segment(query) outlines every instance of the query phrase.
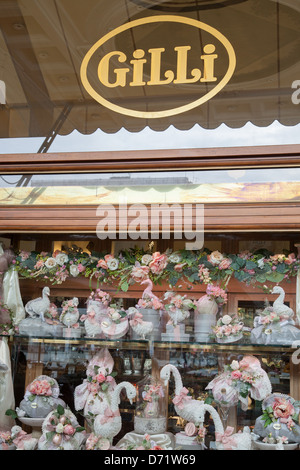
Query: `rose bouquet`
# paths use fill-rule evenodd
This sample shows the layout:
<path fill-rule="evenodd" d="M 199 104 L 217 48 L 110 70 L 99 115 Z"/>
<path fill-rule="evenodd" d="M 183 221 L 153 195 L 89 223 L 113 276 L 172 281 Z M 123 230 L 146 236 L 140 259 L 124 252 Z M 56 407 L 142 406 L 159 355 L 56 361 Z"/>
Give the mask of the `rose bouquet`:
<path fill-rule="evenodd" d="M 59 405 L 65 406 L 64 401 L 59 398 L 60 392 L 58 384 L 56 380 L 50 377 L 43 375 L 41 375 L 28 385 L 25 392 L 24 398 L 16 409 L 17 417 L 22 418 L 28 417 L 31 418 L 44 418 L 52 410 Z"/>
<path fill-rule="evenodd" d="M 39 440 L 38 445 L 38 450 L 80 450 L 86 438 L 86 432 L 84 428 L 79 425 L 75 416 L 69 409 L 59 405 L 56 409 L 49 413 L 49 414 L 45 419 L 42 426 L 42 435 Z"/>
<path fill-rule="evenodd" d="M 85 450 L 107 450 L 109 449 L 111 444 L 110 443 L 109 439 L 100 436 L 96 436 L 93 432 L 88 437 L 85 444 Z"/>
<path fill-rule="evenodd" d="M 300 403 L 293 399 L 291 396 L 278 393 L 273 393 L 264 400 L 262 406 L 263 414 L 258 418 L 256 420 L 254 429 L 254 433 L 260 437 L 265 442 L 271 443 L 269 439 L 285 438 L 283 444 L 296 442 L 300 443 L 300 428 L 299 424 L 300 408 Z"/>
<path fill-rule="evenodd" d="M 269 395 L 272 389 L 270 381 L 266 372 L 262 368 L 258 359 L 253 356 L 244 356 L 241 361 L 233 360 L 230 365 L 225 366 L 224 371 L 210 382 L 206 388 L 207 390 L 211 390 L 213 396 L 215 399 L 216 394 L 222 392 L 222 389 L 226 389 L 229 388 L 230 392 L 229 394 L 232 398 L 232 404 L 236 404 L 236 399 L 240 400 L 242 409 L 245 410 L 248 408 L 248 397 L 261 401 Z"/>
<path fill-rule="evenodd" d="M 166 448 L 157 444 L 153 438 L 148 434 L 144 434 L 142 441 L 139 443 L 132 443 L 122 446 L 122 450 L 166 450 Z"/>
<path fill-rule="evenodd" d="M 232 342 L 237 341 L 242 338 L 243 334 L 243 326 L 244 328 L 243 322 L 240 321 L 237 316 L 224 315 L 217 321 L 216 325 L 212 327 L 213 332 L 217 342 L 224 343 Z"/>

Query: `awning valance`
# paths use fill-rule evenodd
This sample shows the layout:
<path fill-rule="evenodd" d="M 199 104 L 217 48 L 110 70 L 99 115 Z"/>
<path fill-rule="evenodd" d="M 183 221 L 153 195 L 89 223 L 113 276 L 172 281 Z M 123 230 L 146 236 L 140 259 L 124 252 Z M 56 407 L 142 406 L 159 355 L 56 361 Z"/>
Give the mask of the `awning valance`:
<path fill-rule="evenodd" d="M 216 128 L 223 123 L 233 128 L 241 127 L 249 121 L 258 126 L 267 126 L 275 120 L 290 127 L 299 123 L 300 79 L 300 6 L 298 0 L 145 0 L 49 0 L 42 2 L 35 0 L 11 0 L 0 3 L 0 104 L 0 133 L 0 137 L 46 136 L 53 132 L 65 135 L 76 129 L 83 134 L 90 134 L 99 128 L 108 133 L 115 133 L 122 127 L 132 132 L 140 131 L 146 126 L 161 131 L 172 125 L 179 129 L 188 129 L 197 124 L 208 129 Z M 83 74 L 82 63 L 94 46 L 94 50 Z M 95 93 L 91 94 L 83 79 L 84 75 Z"/>

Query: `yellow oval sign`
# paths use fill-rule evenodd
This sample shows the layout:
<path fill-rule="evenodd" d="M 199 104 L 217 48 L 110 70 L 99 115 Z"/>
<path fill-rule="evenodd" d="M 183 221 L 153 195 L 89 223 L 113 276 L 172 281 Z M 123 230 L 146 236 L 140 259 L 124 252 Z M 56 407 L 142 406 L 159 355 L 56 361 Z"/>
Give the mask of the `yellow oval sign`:
<path fill-rule="evenodd" d="M 92 46 L 83 59 L 80 72 L 81 80 L 87 92 L 99 103 L 115 112 L 132 117 L 151 119 L 173 116 L 190 110 L 203 104 L 220 92 L 230 80 L 235 70 L 236 60 L 234 49 L 226 37 L 214 28 L 202 22 L 189 18 L 172 15 L 155 16 L 138 19 L 114 29 L 103 37 Z M 121 106 L 110 101 L 101 94 L 92 86 L 88 77 L 88 66 L 94 57 L 98 61 L 97 53 L 102 46 L 107 46 L 108 41 L 126 31 L 144 25 L 156 23 L 179 23 L 197 28 L 208 33 L 223 45 L 228 55 L 228 67 L 220 81 L 205 94 L 199 98 L 187 104 L 172 108 L 159 111 L 141 111 Z M 168 70 L 162 73 L 161 68 L 165 47 L 150 48 L 146 51 L 140 48 L 133 51 L 129 68 L 127 55 L 121 51 L 111 51 L 100 55 L 97 72 L 99 81 L 102 87 L 110 90 L 127 86 L 134 87 L 153 87 L 161 85 L 194 84 L 198 83 L 211 85 L 219 79 L 215 75 L 215 64 L 218 59 L 215 44 L 211 43 L 205 45 L 199 58 L 202 67 L 192 69 L 188 75 L 187 70 L 188 53 L 192 46 L 187 45 L 180 45 L 173 48 L 176 55 L 176 65 L 175 70 Z M 147 81 L 144 75 L 144 66 L 147 61 L 146 53 L 147 51 L 150 63 L 150 71 Z M 114 66 L 114 80 L 111 79 L 110 71 Z M 131 73 L 131 81 L 127 79 Z"/>

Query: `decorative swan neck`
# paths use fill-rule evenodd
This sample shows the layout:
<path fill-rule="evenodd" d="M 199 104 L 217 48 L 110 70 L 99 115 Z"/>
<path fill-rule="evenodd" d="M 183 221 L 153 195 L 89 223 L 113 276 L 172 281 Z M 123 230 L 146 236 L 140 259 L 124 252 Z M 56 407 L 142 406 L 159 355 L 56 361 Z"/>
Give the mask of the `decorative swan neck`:
<path fill-rule="evenodd" d="M 117 385 L 113 391 L 112 396 L 111 405 L 111 409 L 113 412 L 117 411 L 121 400 L 120 398 L 121 390 L 125 388 L 127 396 L 131 401 L 136 395 L 136 390 L 134 386 L 130 383 L 125 381 Z"/>
<path fill-rule="evenodd" d="M 203 416 L 203 420 L 204 422 L 204 418 L 205 412 L 208 412 L 211 416 L 213 420 L 215 427 L 215 432 L 218 433 L 224 434 L 224 428 L 220 417 L 218 413 L 215 408 L 211 405 L 205 404 L 203 404 L 203 409 L 204 411 Z"/>
<path fill-rule="evenodd" d="M 160 376 L 162 380 L 169 381 L 170 379 L 171 371 L 173 375 L 175 382 L 175 395 L 179 395 L 183 387 L 181 376 L 177 368 L 171 364 L 167 364 L 169 365 L 164 366 L 161 371 Z"/>

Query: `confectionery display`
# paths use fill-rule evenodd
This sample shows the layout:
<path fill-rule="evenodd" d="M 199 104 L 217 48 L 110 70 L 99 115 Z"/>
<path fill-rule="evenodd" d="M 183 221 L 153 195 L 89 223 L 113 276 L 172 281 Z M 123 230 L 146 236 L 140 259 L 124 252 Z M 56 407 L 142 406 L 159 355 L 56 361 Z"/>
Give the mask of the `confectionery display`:
<path fill-rule="evenodd" d="M 134 283 L 138 284 L 137 298 L 125 297 L 107 281 L 106 290 L 98 280 L 96 288 L 83 298 L 79 290 L 64 296 L 51 295 L 49 286 L 42 287 L 40 296 L 36 295 L 25 303 L 24 312 L 17 319 L 10 305 L 0 305 L 3 318 L 0 354 L 0 405 L 4 412 L 0 420 L 0 450 L 90 450 L 107 451 L 164 450 L 196 452 L 206 450 L 294 450 L 300 443 L 299 402 L 283 391 L 283 380 L 290 375 L 290 363 L 275 350 L 272 354 L 255 353 L 258 346 L 290 346 L 300 338 L 296 311 L 285 302 L 286 290 L 280 286 L 263 286 L 265 298 L 249 317 L 229 301 L 229 280 L 236 266 L 248 266 L 248 271 L 260 270 L 265 258 L 233 255 L 226 257 L 217 252 L 206 254 L 204 261 L 200 256 L 197 270 L 193 269 L 193 254 L 184 261 L 179 253 L 164 254 L 156 253 L 143 254 L 130 270 L 123 259 L 109 255 L 99 260 L 92 274 L 111 271 L 113 280 L 120 265 L 123 273 L 122 289 L 125 293 Z M 154 277 L 175 265 L 180 276 L 176 279 L 189 287 L 183 292 L 172 283 L 162 283 L 154 293 Z M 14 375 L 23 364 L 20 358 L 27 364 L 22 398 L 15 403 L 12 391 Z M 9 357 L 8 334 L 18 339 L 27 338 L 27 346 L 22 345 Z M 46 273 L 61 253 L 44 260 L 40 257 L 35 261 Z M 192 280 L 196 278 L 206 284 L 204 293 L 194 292 Z M 246 423 L 237 427 L 232 419 L 237 414 L 244 416 L 251 414 Z M 87 269 L 85 257 L 80 263 L 76 277 Z M 186 264 L 189 271 L 189 284 L 180 273 Z M 294 258 L 285 258 L 288 271 L 293 269 Z M 62 256 L 60 267 L 67 267 L 68 257 Z M 70 273 L 75 273 L 74 260 L 70 266 Z M 3 289 L 10 287 L 4 282 Z"/>

